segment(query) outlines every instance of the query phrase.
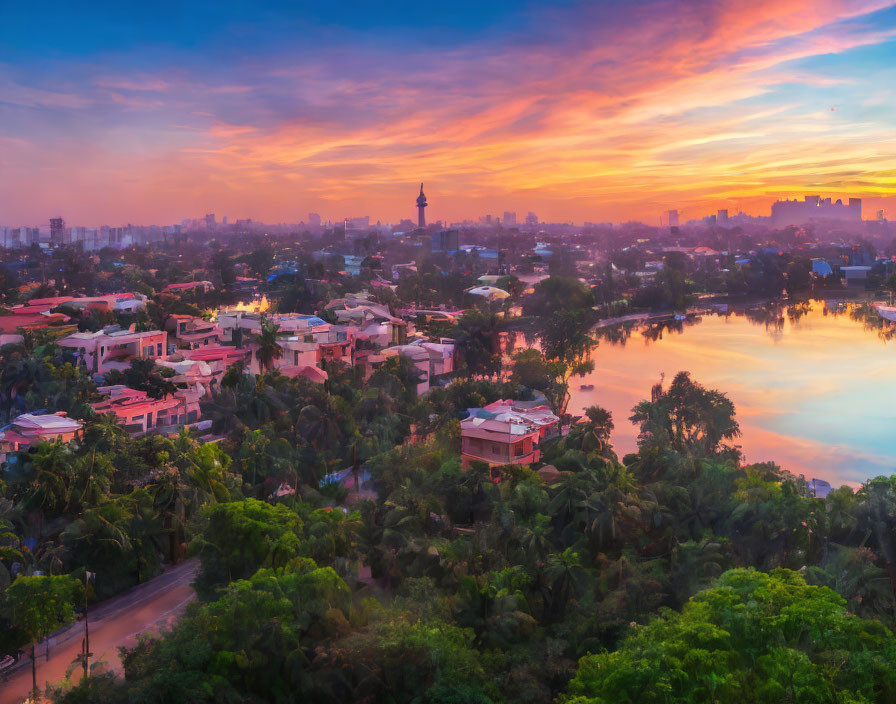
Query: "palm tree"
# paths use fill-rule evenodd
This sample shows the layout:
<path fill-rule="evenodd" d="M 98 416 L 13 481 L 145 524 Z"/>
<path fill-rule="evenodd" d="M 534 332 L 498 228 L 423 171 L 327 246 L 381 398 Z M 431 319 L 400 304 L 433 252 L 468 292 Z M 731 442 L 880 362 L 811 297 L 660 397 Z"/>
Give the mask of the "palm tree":
<path fill-rule="evenodd" d="M 128 530 L 135 560 L 136 580 L 139 585 L 145 577 L 151 577 L 158 566 L 161 556 L 164 552 L 165 531 L 162 519 L 156 512 L 152 495 L 144 489 L 139 489 L 124 499 L 131 515 Z"/>
<path fill-rule="evenodd" d="M 29 488 L 30 500 L 36 502 L 41 511 L 53 513 L 67 511 L 71 497 L 72 459 L 70 449 L 58 439 L 51 443 L 40 443 L 30 459 L 35 472 Z"/>
<path fill-rule="evenodd" d="M 271 321 L 267 316 L 263 315 L 260 322 L 261 329 L 259 334 L 255 336 L 254 342 L 258 346 L 256 352 L 256 356 L 263 371 L 269 371 L 274 367 L 274 362 L 283 356 L 283 348 L 278 344 L 277 336 L 279 329 L 279 325 Z"/>
<path fill-rule="evenodd" d="M 487 312 L 477 308 L 467 312 L 458 320 L 457 341 L 458 355 L 463 360 L 469 375 L 491 377 L 498 375 L 501 371 L 500 334 L 506 326 L 504 318 L 498 316 L 496 312 Z"/>
<path fill-rule="evenodd" d="M 556 616 L 564 614 L 569 603 L 580 595 L 584 580 L 585 572 L 578 554 L 571 549 L 572 548 L 568 548 L 561 553 L 552 554 L 548 556 L 544 572 L 549 588 L 548 611 Z"/>
<path fill-rule="evenodd" d="M 107 413 L 98 416 L 86 426 L 82 435 L 81 443 L 82 447 L 105 453 L 117 448 L 129 438 L 125 428 L 120 424 L 116 415 L 112 413 Z"/>
<path fill-rule="evenodd" d="M 184 489 L 177 469 L 171 466 L 161 467 L 155 475 L 152 483 L 146 487 L 153 499 L 154 510 L 162 517 L 163 531 L 168 535 L 168 557 L 172 562 L 176 562 L 180 556 L 180 545 L 184 542 L 185 526 L 187 520 L 185 502 L 183 496 Z"/>
<path fill-rule="evenodd" d="M 304 438 L 314 447 L 319 450 L 335 447 L 343 435 L 342 430 L 334 417 L 334 413 L 326 412 L 313 405 L 306 405 L 299 412 L 295 427 L 297 434 Z"/>

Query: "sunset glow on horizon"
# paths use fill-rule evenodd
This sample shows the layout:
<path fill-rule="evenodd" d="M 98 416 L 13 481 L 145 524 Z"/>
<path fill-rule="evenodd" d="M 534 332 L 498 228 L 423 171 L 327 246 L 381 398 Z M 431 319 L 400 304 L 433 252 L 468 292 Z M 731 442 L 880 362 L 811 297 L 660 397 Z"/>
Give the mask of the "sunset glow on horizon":
<path fill-rule="evenodd" d="M 100 2 L 87 9 L 49 2 L 40 17 L 21 6 L 0 9 L 9 48 L 0 62 L 0 222 L 38 224 L 59 213 L 71 224 L 172 222 L 210 212 L 273 222 L 298 222 L 313 210 L 328 219 L 365 215 L 387 223 L 413 217 L 418 183 L 426 182 L 430 220 L 454 221 L 509 210 L 551 221 L 640 221 L 659 225 L 662 211 L 677 207 L 685 219 L 713 213 L 718 207 L 765 216 L 773 200 L 811 193 L 837 198 L 862 197 L 866 220 L 882 209 L 896 215 L 896 129 L 896 3 L 875 0 L 653 2 L 456 3 L 436 10 L 424 3 L 392 2 L 386 9 L 345 1 L 329 10 L 272 4 L 263 12 L 250 3 L 159 3 L 141 10 Z"/>

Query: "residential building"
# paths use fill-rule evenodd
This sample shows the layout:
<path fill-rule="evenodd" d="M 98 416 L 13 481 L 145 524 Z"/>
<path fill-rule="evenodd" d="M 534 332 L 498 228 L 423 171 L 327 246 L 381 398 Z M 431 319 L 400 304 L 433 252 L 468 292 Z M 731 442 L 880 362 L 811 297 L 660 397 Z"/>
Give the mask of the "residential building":
<path fill-rule="evenodd" d="M 456 350 L 456 346 L 453 340 L 444 339 L 438 343 L 421 340 L 417 340 L 408 345 L 418 347 L 426 351 L 429 357 L 429 375 L 431 380 L 440 377 L 444 377 L 453 373 Z"/>
<path fill-rule="evenodd" d="M 167 354 L 167 332 L 156 330 L 137 332 L 131 330 L 121 330 L 116 326 L 111 326 L 97 332 L 78 332 L 58 340 L 60 346 L 74 350 L 90 372 L 102 374 L 112 369 L 124 369 L 131 359 L 137 357 L 164 359 Z"/>
<path fill-rule="evenodd" d="M 191 290 L 197 289 L 206 292 L 214 290 L 214 286 L 212 282 L 208 281 L 193 281 L 184 283 L 170 284 L 163 289 L 162 289 L 161 293 L 166 293 L 179 294 Z"/>
<path fill-rule="evenodd" d="M 53 414 L 40 414 L 26 413 L 18 416 L 9 424 L 0 430 L 0 462 L 5 462 L 10 455 L 20 451 L 24 451 L 41 441 L 52 442 L 58 439 L 64 442 L 69 442 L 78 436 L 82 427 L 82 422 L 67 417 L 64 411 Z"/>
<path fill-rule="evenodd" d="M 65 243 L 65 224 L 63 218 L 50 218 L 50 242 L 54 247 L 59 246 Z"/>
<path fill-rule="evenodd" d="M 461 421 L 461 457 L 463 470 L 469 469 L 471 461 L 477 460 L 485 462 L 491 466 L 510 464 L 529 464 L 540 460 L 540 443 L 547 438 L 556 437 L 560 432 L 560 419 L 546 406 L 506 400 L 500 400 L 481 408 L 468 409 L 468 417 Z"/>
<path fill-rule="evenodd" d="M 814 220 L 828 219 L 845 221 L 860 222 L 862 218 L 861 198 L 850 198 L 845 205 L 840 199 L 833 203 L 831 198 L 821 198 L 816 195 L 804 197 L 803 201 L 795 200 L 778 201 L 771 206 L 771 221 L 775 226 L 801 225 Z"/>
<path fill-rule="evenodd" d="M 420 396 L 428 391 L 430 387 L 430 356 L 428 351 L 420 346 L 412 345 L 399 345 L 384 349 L 381 354 L 384 360 L 395 356 L 399 356 L 409 360 L 416 369 L 418 374 L 417 395 Z"/>
<path fill-rule="evenodd" d="M 165 324 L 166 330 L 170 333 L 172 341 L 176 343 L 178 348 L 187 349 L 197 349 L 211 345 L 219 345 L 223 338 L 223 329 L 219 323 L 207 321 L 196 316 L 175 314 L 169 317 Z"/>
<path fill-rule="evenodd" d="M 185 350 L 182 354 L 187 360 L 204 362 L 208 365 L 215 383 L 219 383 L 229 367 L 238 362 L 242 362 L 249 368 L 253 361 L 253 351 L 247 347 L 219 346 L 208 346 L 193 350 Z"/>
<path fill-rule="evenodd" d="M 112 413 L 131 435 L 142 435 L 154 430 L 160 432 L 175 432 L 184 426 L 197 422 L 200 416 L 199 395 L 196 391 L 182 390 L 161 399 L 150 398 L 145 391 L 136 390 L 122 385 L 99 387 L 97 391 L 107 397 L 101 401 L 90 405 L 97 414 Z"/>

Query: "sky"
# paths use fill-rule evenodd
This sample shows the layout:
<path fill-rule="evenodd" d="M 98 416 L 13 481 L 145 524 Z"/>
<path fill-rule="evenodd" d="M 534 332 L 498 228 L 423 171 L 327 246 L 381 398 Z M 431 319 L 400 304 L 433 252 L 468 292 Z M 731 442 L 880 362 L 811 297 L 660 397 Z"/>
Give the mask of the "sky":
<path fill-rule="evenodd" d="M 896 219 L 896 3 L 873 0 L 636 0 L 451 2 L 219 2 L 76 3 L 47 0 L 38 6 L 0 1 L 0 224 L 42 224 L 57 214 L 73 225 L 172 223 L 207 213 L 272 222 L 298 222 L 314 211 L 329 219 L 366 215 L 386 223 L 412 217 L 420 181 L 426 184 L 428 220 L 456 221 L 510 210 L 555 222 L 641 221 L 659 225 L 662 212 L 675 207 L 688 219 L 722 208 L 766 216 L 774 199 L 812 195 L 864 198 L 864 218 L 882 209 Z"/>

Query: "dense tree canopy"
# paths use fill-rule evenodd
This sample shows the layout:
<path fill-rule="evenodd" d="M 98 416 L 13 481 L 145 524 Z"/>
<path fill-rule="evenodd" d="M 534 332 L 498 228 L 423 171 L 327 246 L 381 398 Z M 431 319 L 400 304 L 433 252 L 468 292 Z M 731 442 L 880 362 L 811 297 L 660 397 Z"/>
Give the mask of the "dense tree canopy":
<path fill-rule="evenodd" d="M 742 569 L 725 572 L 713 588 L 696 594 L 680 612 L 667 612 L 632 632 L 617 651 L 584 657 L 563 701 L 572 704 L 636 703 L 653 704 L 714 702 L 720 704 L 748 702 L 890 702 L 896 695 L 896 674 L 891 666 L 896 659 L 896 638 L 886 627 L 848 613 L 845 600 L 827 587 L 810 586 L 796 573 L 781 568 L 767 574 Z"/>

